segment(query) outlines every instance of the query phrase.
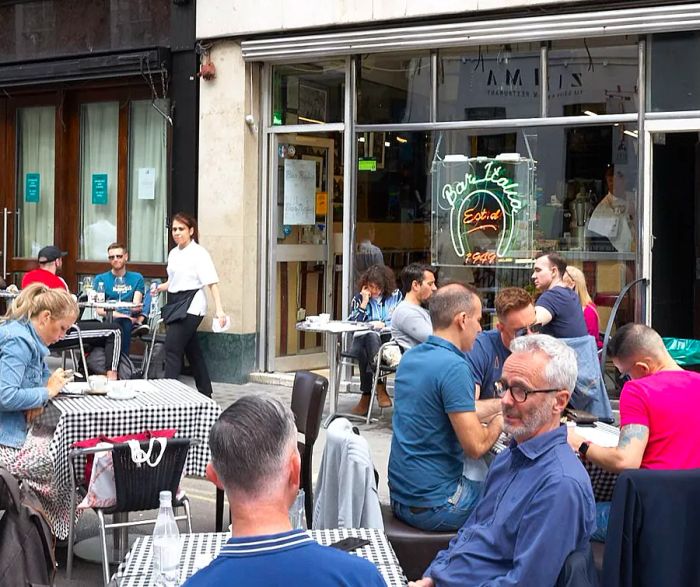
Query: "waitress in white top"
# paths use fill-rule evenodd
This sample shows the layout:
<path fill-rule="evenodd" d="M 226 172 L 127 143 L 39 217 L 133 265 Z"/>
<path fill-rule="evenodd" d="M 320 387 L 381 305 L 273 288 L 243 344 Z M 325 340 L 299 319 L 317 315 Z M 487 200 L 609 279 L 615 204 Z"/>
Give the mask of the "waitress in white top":
<path fill-rule="evenodd" d="M 212 394 L 211 382 L 205 360 L 198 341 L 197 330 L 207 311 L 207 302 L 204 287 L 209 286 L 215 305 L 215 315 L 221 327 L 225 326 L 227 319 L 222 307 L 218 284 L 219 278 L 208 251 L 198 244 L 198 229 L 196 221 L 192 216 L 181 212 L 174 215 L 171 224 L 172 237 L 177 246 L 170 251 L 167 266 L 168 280 L 157 287 L 158 291 L 169 291 L 168 302 L 162 309 L 162 315 L 167 327 L 165 345 L 166 357 L 165 378 L 178 378 L 181 371 L 183 354 L 185 354 L 192 369 L 197 389 L 210 398 Z"/>

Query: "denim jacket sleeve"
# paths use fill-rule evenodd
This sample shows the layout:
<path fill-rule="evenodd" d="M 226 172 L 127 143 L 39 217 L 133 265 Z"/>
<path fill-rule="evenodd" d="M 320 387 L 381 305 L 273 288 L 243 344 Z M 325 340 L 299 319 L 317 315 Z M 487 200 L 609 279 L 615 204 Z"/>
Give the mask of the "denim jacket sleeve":
<path fill-rule="evenodd" d="M 32 351 L 27 341 L 20 337 L 7 338 L 3 343 L 3 351 L 0 357 L 0 411 L 9 412 L 25 410 L 42 406 L 48 401 L 49 395 L 45 383 L 48 377 L 48 372 L 44 363 L 32 365 Z"/>

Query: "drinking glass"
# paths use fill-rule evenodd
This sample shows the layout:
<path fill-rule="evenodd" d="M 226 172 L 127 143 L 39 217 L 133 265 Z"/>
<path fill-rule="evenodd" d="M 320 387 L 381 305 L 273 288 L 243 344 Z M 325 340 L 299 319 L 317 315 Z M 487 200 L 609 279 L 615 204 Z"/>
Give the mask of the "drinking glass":
<path fill-rule="evenodd" d="M 119 302 L 121 302 L 121 297 L 124 292 L 125 288 L 125 284 L 123 276 L 117 276 L 114 281 L 113 289 L 118 295 Z"/>

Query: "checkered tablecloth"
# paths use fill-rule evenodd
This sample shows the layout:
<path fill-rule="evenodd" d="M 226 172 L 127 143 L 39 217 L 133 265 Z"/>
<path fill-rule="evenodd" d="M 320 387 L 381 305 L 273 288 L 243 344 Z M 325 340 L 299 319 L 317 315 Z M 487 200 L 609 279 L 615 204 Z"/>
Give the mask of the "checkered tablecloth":
<path fill-rule="evenodd" d="M 407 586 L 407 581 L 392 548 L 381 529 L 332 529 L 309 531 L 310 536 L 323 545 L 328 545 L 348 537 L 359 537 L 369 540 L 370 544 L 352 552 L 375 564 L 382 575 L 388 587 Z M 230 536 L 228 533 L 202 533 L 181 535 L 182 549 L 180 563 L 181 574 L 180 579 L 181 584 L 198 570 L 207 565 L 219 552 Z M 116 583 L 119 587 L 149 587 L 152 583 L 152 537 L 138 537 L 136 542 L 121 564 L 115 577 Z"/>
<path fill-rule="evenodd" d="M 70 485 L 69 455 L 73 442 L 102 435 L 117 436 L 157 429 L 176 428 L 178 437 L 197 439 L 203 442 L 190 448 L 184 470 L 189 475 L 204 476 L 210 454 L 207 442 L 210 429 L 217 419 L 221 411 L 217 403 L 177 380 L 131 380 L 128 385 L 137 391 L 136 397 L 129 400 L 113 400 L 103 396 L 68 397 L 52 401 L 52 408 L 56 419 L 55 430 L 51 444 L 50 451 L 54 464 L 54 478 L 56 483 Z M 77 474 L 82 473 L 83 467 L 78 463 Z"/>

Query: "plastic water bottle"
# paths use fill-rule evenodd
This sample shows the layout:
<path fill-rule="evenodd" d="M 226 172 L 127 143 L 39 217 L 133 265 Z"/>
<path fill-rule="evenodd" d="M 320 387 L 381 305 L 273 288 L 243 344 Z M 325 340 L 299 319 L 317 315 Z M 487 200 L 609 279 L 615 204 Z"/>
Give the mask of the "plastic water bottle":
<path fill-rule="evenodd" d="M 105 289 L 104 282 L 100 281 L 97 286 L 95 301 L 99 303 L 104 303 L 106 299 Z"/>
<path fill-rule="evenodd" d="M 160 491 L 160 507 L 153 534 L 153 559 L 154 585 L 161 587 L 175 587 L 179 585 L 179 564 L 181 551 L 179 531 L 174 516 L 172 508 L 172 497 L 170 491 Z"/>

